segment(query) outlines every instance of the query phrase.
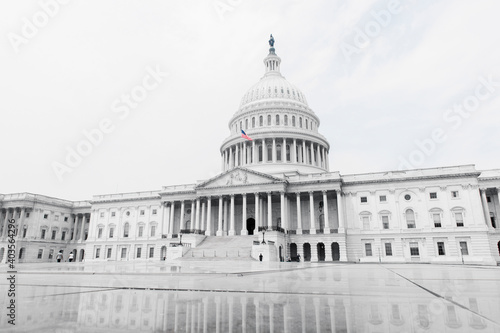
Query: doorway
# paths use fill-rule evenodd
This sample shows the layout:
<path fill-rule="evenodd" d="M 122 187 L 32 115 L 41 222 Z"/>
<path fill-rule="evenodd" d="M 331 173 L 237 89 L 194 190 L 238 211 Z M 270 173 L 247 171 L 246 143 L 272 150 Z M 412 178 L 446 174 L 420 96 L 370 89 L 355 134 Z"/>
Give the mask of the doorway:
<path fill-rule="evenodd" d="M 339 244 L 337 242 L 333 242 L 331 245 L 332 251 L 332 260 L 335 261 L 339 261 L 340 257 L 340 253 Z"/>
<path fill-rule="evenodd" d="M 247 227 L 248 235 L 252 235 L 254 234 L 255 224 L 255 219 L 253 218 L 248 218 L 247 221 Z"/>
<path fill-rule="evenodd" d="M 309 243 L 305 243 L 303 246 L 304 256 L 304 261 L 311 261 L 311 247 Z"/>
<path fill-rule="evenodd" d="M 325 247 L 323 243 L 318 243 L 317 245 L 318 261 L 325 261 Z"/>

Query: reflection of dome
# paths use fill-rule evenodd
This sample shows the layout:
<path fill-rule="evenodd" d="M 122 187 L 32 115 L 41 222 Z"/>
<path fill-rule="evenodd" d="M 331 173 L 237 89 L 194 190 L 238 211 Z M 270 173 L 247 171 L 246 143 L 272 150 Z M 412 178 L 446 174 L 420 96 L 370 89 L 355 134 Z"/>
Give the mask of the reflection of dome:
<path fill-rule="evenodd" d="M 280 70 L 281 59 L 276 55 L 274 47 L 270 44 L 269 54 L 264 58 L 265 72 L 263 77 L 244 94 L 238 110 L 229 121 L 230 135 L 222 144 L 221 151 L 224 172 L 240 166 L 262 172 L 276 175 L 288 172 L 315 173 L 321 173 L 329 170 L 328 160 L 329 144 L 325 137 L 318 132 L 320 121 L 316 114 L 310 109 L 304 95 L 297 87 L 290 83 L 281 75 Z M 248 140 L 241 135 L 243 130 L 253 141 Z"/>

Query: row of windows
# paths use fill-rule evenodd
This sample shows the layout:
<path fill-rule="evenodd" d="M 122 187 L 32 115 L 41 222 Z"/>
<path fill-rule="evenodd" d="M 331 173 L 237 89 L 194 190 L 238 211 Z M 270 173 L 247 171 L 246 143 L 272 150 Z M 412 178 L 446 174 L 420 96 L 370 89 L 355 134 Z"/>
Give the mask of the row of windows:
<path fill-rule="evenodd" d="M 129 235 L 130 227 L 129 223 L 125 223 L 123 229 L 123 237 L 128 239 Z M 139 225 L 137 232 L 137 236 L 139 237 L 143 237 L 144 235 L 144 227 L 143 225 Z M 115 232 L 115 228 L 116 227 L 113 226 L 109 227 L 108 235 L 108 238 L 114 238 Z M 151 224 L 149 233 L 150 237 L 154 237 L 156 234 L 156 225 L 152 225 Z M 103 237 L 103 233 L 104 227 L 100 226 L 98 229 L 97 238 L 99 239 Z"/>
<path fill-rule="evenodd" d="M 274 125 L 279 126 L 281 125 L 309 129 L 313 130 L 316 125 L 313 121 L 307 118 L 298 117 L 298 121 L 296 121 L 296 117 L 294 116 L 289 117 L 288 115 L 281 116 L 277 113 L 274 118 L 274 124 L 272 115 L 267 115 L 266 126 Z M 258 125 L 256 117 L 248 118 L 239 122 L 239 127 L 237 123 L 234 125 L 235 133 L 239 134 L 242 130 L 246 130 L 250 128 L 260 127 L 264 127 L 264 116 L 260 115 L 258 118 Z"/>
<path fill-rule="evenodd" d="M 451 212 L 453 218 L 457 227 L 464 227 L 464 215 L 465 211 L 461 208 L 454 208 Z M 411 209 L 407 209 L 404 214 L 405 219 L 408 229 L 416 228 L 416 216 L 415 212 Z M 442 227 L 442 221 L 443 211 L 439 209 L 432 209 L 429 213 L 436 228 Z M 363 212 L 359 215 L 363 224 L 363 229 L 369 230 L 370 228 L 371 213 L 367 212 Z M 386 211 L 383 212 L 387 212 L 381 215 L 382 227 L 384 229 L 389 229 L 389 221 L 390 213 Z"/>
<path fill-rule="evenodd" d="M 459 191 L 451 191 L 450 194 L 451 198 L 460 198 L 460 194 Z M 436 192 L 429 192 L 429 198 L 432 199 L 438 199 L 438 193 Z M 380 195 L 379 198 L 379 202 L 383 203 L 388 201 L 387 200 L 387 196 L 385 195 Z M 368 197 L 366 196 L 361 196 L 360 198 L 360 202 L 363 203 L 368 203 Z M 405 194 L 404 197 L 405 200 L 408 201 L 412 200 L 412 196 L 409 194 Z"/>
<path fill-rule="evenodd" d="M 57 221 L 59 220 L 59 215 L 54 215 L 54 220 Z M 43 217 L 44 219 L 48 219 L 49 218 L 49 214 L 44 214 Z M 64 222 L 68 222 L 69 219 L 68 216 L 64 216 Z M 29 217 L 29 213 L 27 211 L 26 216 L 27 217 Z"/>
<path fill-rule="evenodd" d="M 120 257 L 122 259 L 126 259 L 127 257 L 127 249 L 128 248 L 125 247 L 121 248 Z M 95 248 L 95 254 L 94 259 L 99 259 L 101 255 L 101 247 L 99 246 Z M 105 256 L 106 259 L 110 259 L 112 256 L 112 248 L 107 246 Z M 136 247 L 135 259 L 136 258 L 141 258 L 142 256 L 142 247 Z M 155 247 L 153 246 L 149 246 L 148 249 L 149 249 L 148 254 L 148 258 L 152 258 L 154 257 L 154 253 Z"/>
<path fill-rule="evenodd" d="M 140 210 L 139 213 L 139 215 L 144 216 L 145 214 L 145 210 Z M 152 215 L 157 215 L 157 209 L 152 209 Z M 112 211 L 111 213 L 111 217 L 116 217 L 116 211 Z M 104 212 L 100 212 L 100 218 L 103 218 L 104 216 Z M 124 214 L 127 216 L 130 216 L 130 211 L 128 211 Z"/>
<path fill-rule="evenodd" d="M 418 257 L 420 256 L 419 251 L 419 246 L 418 242 L 409 242 L 410 254 L 411 256 Z M 442 256 L 446 255 L 445 244 L 444 242 L 436 242 L 437 249 L 438 256 Z M 460 241 L 459 243 L 461 255 L 469 255 L 468 246 L 466 241 Z M 384 244 L 385 256 L 392 256 L 393 254 L 392 243 L 386 242 Z M 373 256 L 372 245 L 371 243 L 365 243 L 365 257 L 369 257 Z"/>

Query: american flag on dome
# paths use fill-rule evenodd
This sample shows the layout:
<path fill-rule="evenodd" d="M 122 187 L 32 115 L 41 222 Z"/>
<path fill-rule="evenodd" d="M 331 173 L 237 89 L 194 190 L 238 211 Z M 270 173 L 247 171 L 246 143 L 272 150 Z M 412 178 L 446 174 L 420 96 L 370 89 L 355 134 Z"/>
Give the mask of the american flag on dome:
<path fill-rule="evenodd" d="M 241 133 L 241 137 L 251 141 L 253 140 L 242 130 L 241 129 L 242 135 Z"/>

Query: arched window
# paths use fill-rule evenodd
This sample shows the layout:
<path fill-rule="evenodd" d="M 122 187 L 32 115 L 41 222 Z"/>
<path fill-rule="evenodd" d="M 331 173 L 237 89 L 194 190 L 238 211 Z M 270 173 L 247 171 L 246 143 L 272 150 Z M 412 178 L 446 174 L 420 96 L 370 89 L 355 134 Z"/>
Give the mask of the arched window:
<path fill-rule="evenodd" d="M 308 119 L 306 119 L 305 122 L 305 128 L 308 129 Z"/>
<path fill-rule="evenodd" d="M 267 124 L 269 127 L 271 124 L 271 115 L 268 115 Z"/>
<path fill-rule="evenodd" d="M 255 128 L 255 117 L 252 117 L 252 128 Z"/>
<path fill-rule="evenodd" d="M 300 116 L 299 121 L 299 127 L 302 128 L 302 119 Z"/>
<path fill-rule="evenodd" d="M 259 155 L 258 161 L 261 162 L 263 161 L 263 149 L 262 145 L 259 145 L 258 148 L 258 155 L 259 153 L 258 157 Z"/>
<path fill-rule="evenodd" d="M 288 117 L 286 114 L 284 117 L 284 125 L 287 126 L 288 126 Z"/>
<path fill-rule="evenodd" d="M 291 158 L 290 157 L 290 145 L 286 145 L 286 161 L 289 162 L 290 162 Z"/>
<path fill-rule="evenodd" d="M 281 154 L 282 156 L 281 151 L 282 153 L 281 149 L 281 145 L 279 143 L 276 148 L 277 152 L 277 161 L 281 161 Z"/>
<path fill-rule="evenodd" d="M 263 117 L 262 114 L 259 118 L 259 126 L 261 126 L 262 128 L 263 124 Z"/>
<path fill-rule="evenodd" d="M 415 214 L 413 210 L 411 209 L 407 209 L 405 213 L 405 216 L 407 224 L 407 228 L 414 228 L 416 227 L 415 222 Z"/>
<path fill-rule="evenodd" d="M 295 120 L 295 116 L 292 116 L 292 126 L 295 127 L 296 125 Z"/>
<path fill-rule="evenodd" d="M 129 235 L 129 224 L 127 221 L 124 226 L 123 237 L 128 237 Z"/>
<path fill-rule="evenodd" d="M 269 144 L 267 147 L 267 160 L 268 162 L 272 161 L 272 145 Z"/>
<path fill-rule="evenodd" d="M 276 115 L 276 125 L 280 125 L 280 119 L 279 115 Z"/>

